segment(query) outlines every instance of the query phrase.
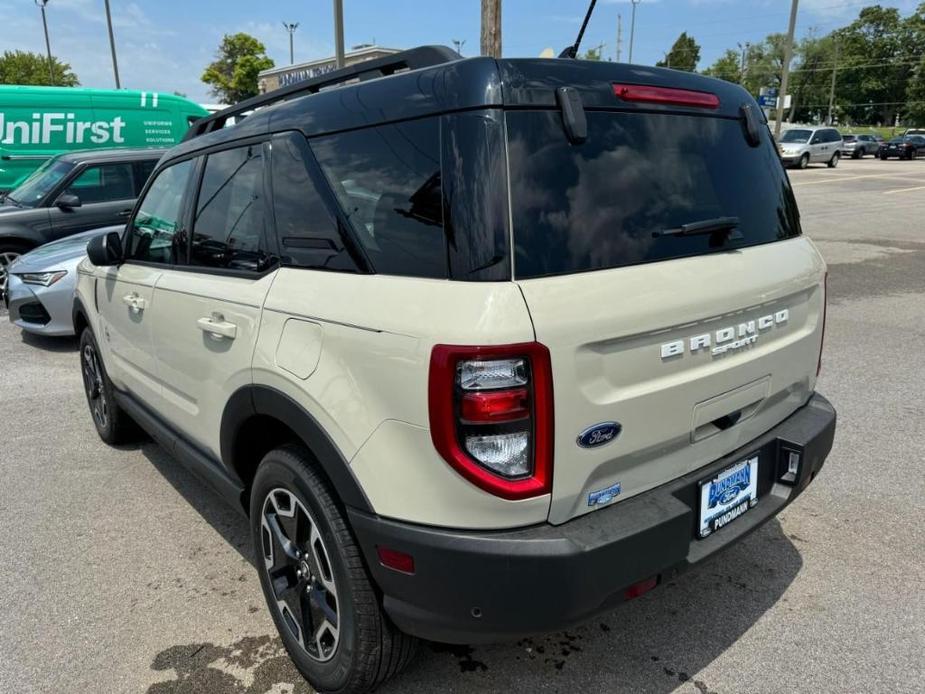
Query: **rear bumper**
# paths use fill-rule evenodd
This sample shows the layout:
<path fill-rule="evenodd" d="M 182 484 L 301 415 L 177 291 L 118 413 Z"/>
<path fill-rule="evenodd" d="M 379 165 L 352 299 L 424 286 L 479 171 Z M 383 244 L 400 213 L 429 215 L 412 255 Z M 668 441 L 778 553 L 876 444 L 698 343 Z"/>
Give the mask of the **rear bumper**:
<path fill-rule="evenodd" d="M 748 445 L 692 473 L 660 487 L 558 526 L 544 525 L 509 531 L 458 531 L 407 524 L 349 510 L 350 518 L 372 574 L 384 595 L 384 608 L 400 629 L 426 639 L 452 643 L 494 642 L 565 628 L 607 610 L 624 600 L 627 587 L 654 576 L 660 581 L 702 561 L 747 535 L 780 512 L 804 490 L 821 468 L 833 442 L 837 413 L 827 400 L 816 393 L 801 409 Z M 742 517 L 704 539 L 695 539 L 698 517 L 698 482 L 757 452 L 759 456 L 758 504 Z M 413 555 L 416 573 L 408 576 L 380 565 L 376 547 L 381 545 Z M 798 451 L 802 457 L 799 474 L 791 486 L 777 480 L 787 451 Z"/>

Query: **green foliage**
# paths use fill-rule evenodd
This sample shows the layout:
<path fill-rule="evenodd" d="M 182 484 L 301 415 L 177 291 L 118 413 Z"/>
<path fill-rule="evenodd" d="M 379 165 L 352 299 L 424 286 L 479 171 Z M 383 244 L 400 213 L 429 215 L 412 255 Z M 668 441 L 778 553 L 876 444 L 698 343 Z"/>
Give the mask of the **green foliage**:
<path fill-rule="evenodd" d="M 740 54 L 735 50 L 731 49 L 727 49 L 723 55 L 719 58 L 710 66 L 704 70 L 704 74 L 709 76 L 714 77 L 735 83 L 740 83 L 742 79 Z"/>
<path fill-rule="evenodd" d="M 665 60 L 657 62 L 656 66 L 688 71 L 695 71 L 700 58 L 700 47 L 696 42 L 693 37 L 689 36 L 686 32 L 682 32 L 667 54 Z"/>
<path fill-rule="evenodd" d="M 267 56 L 265 47 L 259 40 L 245 33 L 239 33 L 224 36 L 217 53 L 216 60 L 206 67 L 201 77 L 202 81 L 211 86 L 211 93 L 224 103 L 233 104 L 258 94 L 258 73 L 274 66 L 274 61 Z"/>
<path fill-rule="evenodd" d="M 585 60 L 596 61 L 602 61 L 602 47 L 599 46 L 590 48 L 582 54 L 579 55 L 579 59 Z"/>
<path fill-rule="evenodd" d="M 79 85 L 78 77 L 73 73 L 70 64 L 60 61 L 52 55 L 51 68 L 50 72 L 47 57 L 41 54 L 15 50 L 17 51 L 4 51 L 0 59 L 0 84 L 7 84 L 72 87 Z"/>
<path fill-rule="evenodd" d="M 898 10 L 875 5 L 861 9 L 854 21 L 823 36 L 810 35 L 794 45 L 790 82 L 791 106 L 784 119 L 806 122 L 820 122 L 827 119 L 834 71 L 835 79 L 833 116 L 838 124 L 864 123 L 892 125 L 897 117 L 908 124 L 925 123 L 925 1 L 910 16 L 903 18 Z M 704 74 L 740 83 L 756 96 L 762 87 L 779 87 L 784 55 L 785 35 L 772 34 L 748 48 L 744 72 L 740 68 L 740 54 L 730 48 Z"/>

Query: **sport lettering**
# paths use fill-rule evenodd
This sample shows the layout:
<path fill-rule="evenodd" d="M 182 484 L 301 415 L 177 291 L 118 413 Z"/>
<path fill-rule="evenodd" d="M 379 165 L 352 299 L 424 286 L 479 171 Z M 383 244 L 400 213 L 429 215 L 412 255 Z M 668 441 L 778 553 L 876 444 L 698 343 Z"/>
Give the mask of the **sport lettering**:
<path fill-rule="evenodd" d="M 125 140 L 124 130 L 126 123 L 120 115 L 111 120 L 85 121 L 77 120 L 74 113 L 54 112 L 32 114 L 31 121 L 23 121 L 7 120 L 5 113 L 0 112 L 0 145 L 23 145 L 36 144 L 47 145 L 98 144 L 123 144 Z"/>

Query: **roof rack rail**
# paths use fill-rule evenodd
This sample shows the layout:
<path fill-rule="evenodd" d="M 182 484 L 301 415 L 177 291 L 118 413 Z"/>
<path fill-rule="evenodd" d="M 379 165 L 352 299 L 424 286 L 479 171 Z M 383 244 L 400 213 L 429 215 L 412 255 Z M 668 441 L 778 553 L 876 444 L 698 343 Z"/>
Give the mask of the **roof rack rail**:
<path fill-rule="evenodd" d="M 295 83 L 245 100 L 225 109 L 195 121 L 184 136 L 183 142 L 223 128 L 228 119 L 258 108 L 263 107 L 299 96 L 316 93 L 323 89 L 354 80 L 364 81 L 390 75 L 403 70 L 413 70 L 440 64 L 460 59 L 460 55 L 449 47 L 436 45 L 418 47 L 382 57 L 364 61 L 306 80 Z"/>

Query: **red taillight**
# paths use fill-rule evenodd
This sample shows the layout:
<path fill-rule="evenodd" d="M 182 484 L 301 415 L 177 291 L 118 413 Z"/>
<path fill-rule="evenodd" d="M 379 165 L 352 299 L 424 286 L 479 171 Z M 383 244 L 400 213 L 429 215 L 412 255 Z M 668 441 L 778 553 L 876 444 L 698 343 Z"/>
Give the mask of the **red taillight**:
<path fill-rule="evenodd" d="M 461 418 L 469 422 L 478 423 L 504 422 L 521 419 L 529 416 L 529 394 L 526 388 L 480 392 L 470 392 L 463 395 L 461 403 Z"/>
<path fill-rule="evenodd" d="M 390 548 L 381 546 L 377 546 L 377 553 L 381 564 L 386 567 L 407 574 L 414 574 L 415 570 L 414 559 L 412 555 Z"/>
<path fill-rule="evenodd" d="M 819 351 L 819 356 L 817 366 L 817 377 L 821 374 L 822 358 L 825 336 L 827 313 L 827 308 L 828 292 L 827 285 L 828 273 L 826 272 L 824 277 L 822 317 L 822 332 Z"/>
<path fill-rule="evenodd" d="M 699 91 L 644 85 L 615 84 L 612 88 L 616 96 L 625 101 L 654 103 L 658 104 L 688 106 L 715 109 L 719 107 L 720 103 L 719 99 L 715 94 Z"/>
<path fill-rule="evenodd" d="M 552 479 L 553 407 L 551 364 L 548 348 L 534 342 L 491 347 L 439 345 L 434 347 L 431 356 L 428 397 L 431 437 L 437 451 L 461 475 L 483 490 L 506 499 L 522 499 L 549 493 Z"/>

